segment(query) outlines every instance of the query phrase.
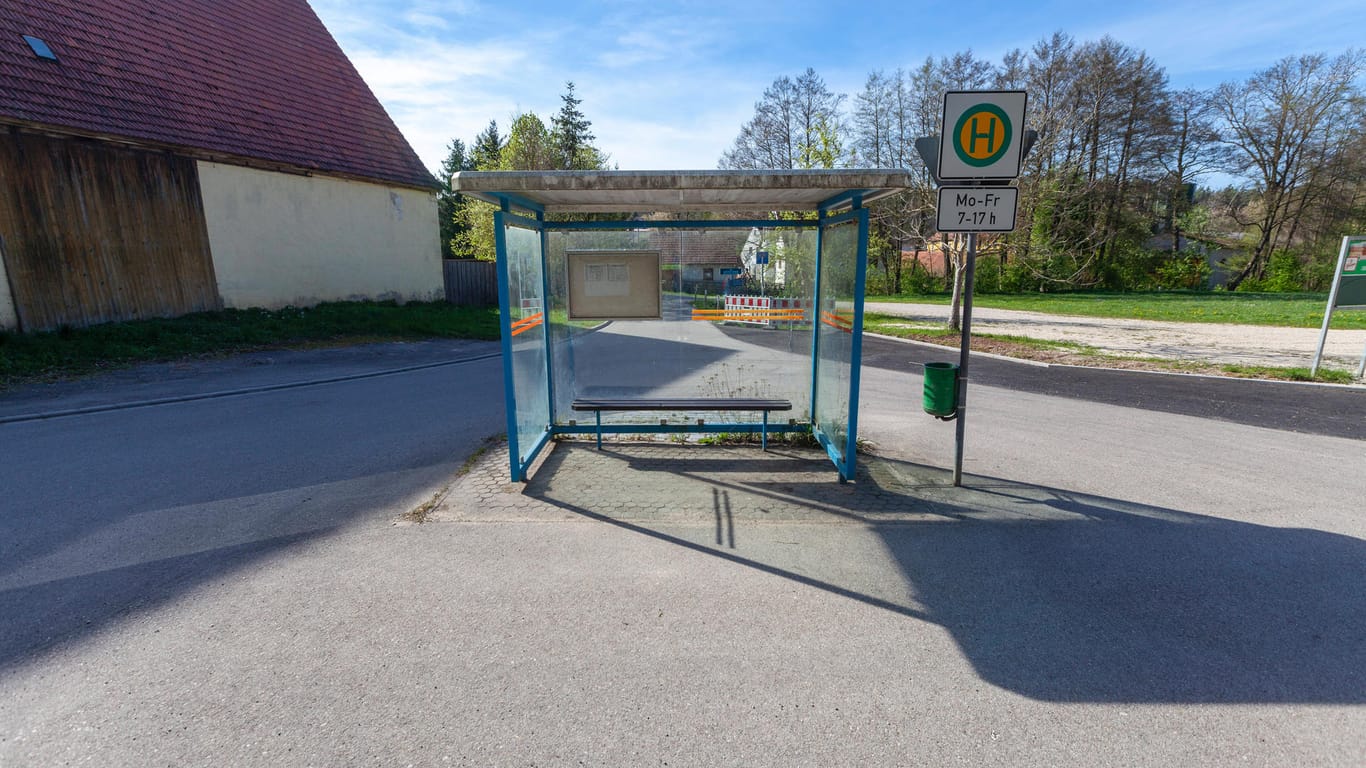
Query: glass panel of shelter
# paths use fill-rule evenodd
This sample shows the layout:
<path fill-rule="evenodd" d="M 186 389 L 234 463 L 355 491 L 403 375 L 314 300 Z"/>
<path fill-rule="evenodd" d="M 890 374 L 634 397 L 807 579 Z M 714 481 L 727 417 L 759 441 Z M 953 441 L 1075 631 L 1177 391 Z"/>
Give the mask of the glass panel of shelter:
<path fill-rule="evenodd" d="M 547 332 L 549 315 L 544 298 L 545 275 L 542 254 L 542 233 L 537 229 L 538 223 L 499 214 L 497 225 L 501 228 L 504 242 L 507 310 L 503 330 L 505 347 L 510 363 L 504 368 L 512 373 L 505 385 L 511 387 L 513 410 L 509 425 L 515 477 L 524 473 L 536 449 L 547 436 L 551 424 L 550 409 L 550 379 L 547 375 Z"/>
<path fill-rule="evenodd" d="M 811 349 L 810 310 L 814 293 L 816 236 L 814 228 L 757 228 L 594 230 L 559 231 L 547 222 L 547 262 L 550 278 L 550 307 L 556 318 L 567 317 L 569 292 L 567 285 L 568 254 L 575 251 L 657 251 L 660 255 L 661 318 L 654 320 L 569 321 L 552 325 L 554 423 L 559 427 L 594 417 L 570 409 L 575 398 L 774 398 L 791 400 L 793 411 L 773 413 L 774 423 L 810 421 Z M 737 421 L 756 422 L 760 414 L 724 412 L 641 412 L 603 412 L 603 425 L 658 425 L 662 418 L 673 424 L 702 421 L 714 425 Z M 726 308 L 729 294 L 731 307 L 762 305 L 758 298 L 806 312 L 804 321 L 767 320 L 758 311 L 727 322 L 693 313 L 695 308 Z M 761 266 L 754 262 L 758 250 L 769 252 L 769 264 Z M 758 297 L 759 269 L 764 271 L 764 297 Z"/>
<path fill-rule="evenodd" d="M 814 360 L 814 427 L 818 438 L 847 478 L 849 467 L 852 376 L 854 372 L 857 272 L 859 226 L 856 220 L 827 227 L 822 231 L 818 311 Z"/>

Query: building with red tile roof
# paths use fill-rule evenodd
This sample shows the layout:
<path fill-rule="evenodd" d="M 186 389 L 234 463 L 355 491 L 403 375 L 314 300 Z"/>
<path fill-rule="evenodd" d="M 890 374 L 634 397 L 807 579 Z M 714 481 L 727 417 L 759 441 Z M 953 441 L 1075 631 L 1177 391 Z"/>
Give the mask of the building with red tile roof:
<path fill-rule="evenodd" d="M 438 184 L 305 0 L 0 0 L 0 287 L 0 326 L 29 330 L 233 306 L 276 306 L 359 297 L 434 298 L 441 286 L 434 193 Z"/>
<path fill-rule="evenodd" d="M 39 128 L 55 128 L 71 134 L 133 142 L 230 163 L 303 170 L 422 188 L 434 188 L 437 183 L 305 0 L 33 0 L 0 0 L 0 123 Z M 23 39 L 25 35 L 45 41 L 56 61 L 37 57 Z"/>

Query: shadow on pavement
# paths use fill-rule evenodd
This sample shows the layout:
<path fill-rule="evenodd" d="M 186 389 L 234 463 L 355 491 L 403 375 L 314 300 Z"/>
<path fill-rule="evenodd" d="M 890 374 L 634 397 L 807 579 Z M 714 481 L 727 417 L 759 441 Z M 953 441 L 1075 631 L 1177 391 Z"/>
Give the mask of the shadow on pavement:
<path fill-rule="evenodd" d="M 188 589 L 199 586 L 209 578 L 223 577 L 317 536 L 319 532 L 308 532 L 216 548 L 191 554 L 138 563 L 0 591 L 0 616 L 8 617 L 0 625 L 0 670 L 25 658 L 105 628 L 108 622 L 181 597 Z"/>
<path fill-rule="evenodd" d="M 1092 402 L 1221 420 L 1227 422 L 1296 432 L 1366 440 L 1366 419 L 1344 418 L 1343 414 L 1361 412 L 1366 406 L 1366 389 L 1320 386 L 1292 382 L 1184 375 L 1094 367 L 1044 366 L 974 354 L 971 363 L 971 384 Z M 864 336 L 862 366 L 907 375 L 908 391 L 918 392 L 924 362 L 958 360 L 958 349 Z M 724 328 L 724 332 L 738 340 L 780 351 L 786 343 L 780 336 L 744 329 Z"/>
<path fill-rule="evenodd" d="M 524 493 L 555 507 L 946 628 L 985 681 L 1035 699 L 1072 702 L 1301 703 L 1366 703 L 1366 541 L 1316 530 L 1276 528 L 994 478 L 969 477 L 966 488 L 953 489 L 945 471 L 874 456 L 853 484 L 839 485 L 825 460 L 807 452 L 749 453 L 749 461 L 709 455 L 706 447 L 618 445 L 596 457 L 590 448 L 564 444 L 551 453 Z M 857 563 L 825 563 L 810 552 L 797 559 L 780 548 L 745 547 L 765 521 L 850 522 L 879 536 L 901 573 L 859 574 Z M 615 494 L 635 494 L 610 506 L 584 500 Z M 571 479 L 597 484 L 593 494 Z M 617 474 L 606 486 L 604 468 Z"/>
<path fill-rule="evenodd" d="M 83 640 L 128 616 L 156 609 L 214 580 L 230 578 L 278 554 L 415 500 L 450 470 L 453 457 L 474 450 L 479 438 L 501 427 L 501 407 L 450 409 L 451 391 L 476 402 L 492 401 L 501 381 L 493 375 L 470 380 L 470 371 L 440 367 L 397 378 L 364 380 L 328 386 L 65 419 L 4 425 L 0 433 L 7 445 L 19 446 L 0 473 L 0 673 L 37 655 Z"/>

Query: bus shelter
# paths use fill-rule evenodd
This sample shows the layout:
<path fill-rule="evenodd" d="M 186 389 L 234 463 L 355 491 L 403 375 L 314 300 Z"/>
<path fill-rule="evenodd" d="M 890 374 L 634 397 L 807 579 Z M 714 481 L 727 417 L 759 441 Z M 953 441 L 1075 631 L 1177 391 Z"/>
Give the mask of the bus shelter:
<path fill-rule="evenodd" d="M 905 171 L 811 170 L 807 171 L 553 171 L 459 172 L 450 179 L 455 192 L 494 205 L 493 230 L 496 251 L 510 466 L 513 481 L 523 481 L 531 464 L 555 435 L 572 434 L 747 433 L 810 432 L 829 455 L 843 482 L 855 476 L 863 308 L 869 233 L 869 203 L 910 186 Z"/>

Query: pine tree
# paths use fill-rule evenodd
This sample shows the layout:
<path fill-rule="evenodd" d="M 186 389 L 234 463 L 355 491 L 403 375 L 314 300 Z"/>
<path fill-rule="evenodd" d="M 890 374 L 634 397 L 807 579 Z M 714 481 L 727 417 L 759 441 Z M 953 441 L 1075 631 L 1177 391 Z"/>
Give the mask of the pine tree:
<path fill-rule="evenodd" d="M 461 225 L 456 220 L 456 213 L 462 201 L 462 197 L 451 189 L 450 178 L 455 173 L 470 169 L 470 158 L 466 156 L 465 143 L 459 139 L 453 139 L 450 144 L 447 158 L 443 161 L 438 178 L 442 188 L 438 194 L 438 215 L 443 258 L 454 258 L 452 241 L 461 229 Z"/>
<path fill-rule="evenodd" d="M 591 142 L 596 138 L 590 131 L 591 123 L 579 108 L 581 101 L 575 95 L 575 84 L 570 80 L 566 85 L 566 92 L 561 95 L 562 105 L 560 110 L 552 119 L 552 131 L 553 141 L 563 169 L 589 170 L 597 168 L 599 164 L 596 150 L 590 155 L 584 150 L 592 150 Z"/>
<path fill-rule="evenodd" d="M 487 127 L 475 138 L 469 160 L 470 170 L 497 170 L 504 140 L 500 135 L 496 120 L 491 120 Z"/>

